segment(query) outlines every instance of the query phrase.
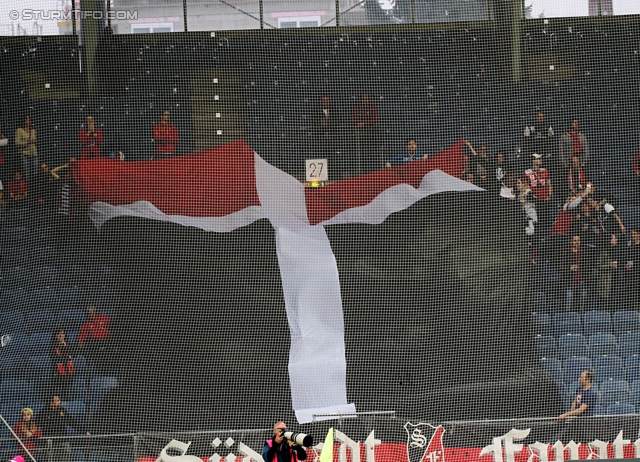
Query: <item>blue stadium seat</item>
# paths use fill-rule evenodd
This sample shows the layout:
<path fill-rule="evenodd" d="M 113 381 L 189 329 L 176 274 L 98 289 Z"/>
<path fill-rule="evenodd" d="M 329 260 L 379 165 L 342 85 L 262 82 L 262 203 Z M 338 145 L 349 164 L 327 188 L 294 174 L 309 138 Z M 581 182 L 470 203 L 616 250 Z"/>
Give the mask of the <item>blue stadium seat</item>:
<path fill-rule="evenodd" d="M 558 342 L 559 358 L 562 360 L 573 357 L 589 357 L 586 338 L 580 335 L 563 335 L 558 337 Z"/>
<path fill-rule="evenodd" d="M 24 379 L 8 379 L 10 380 L 5 380 L 0 383 L 0 402 L 10 402 L 19 403 L 26 405 L 32 400 L 34 399 L 34 393 L 30 382 Z"/>
<path fill-rule="evenodd" d="M 628 382 L 631 383 L 637 380 L 640 380 L 640 357 L 636 356 L 632 356 L 624 358 L 626 377 Z"/>
<path fill-rule="evenodd" d="M 118 380 L 116 377 L 100 376 L 96 376 L 91 380 L 90 385 L 90 397 L 92 403 L 100 403 L 107 394 L 112 390 L 118 386 Z"/>
<path fill-rule="evenodd" d="M 26 377 L 25 373 L 24 360 L 23 358 L 14 358 L 0 357 L 0 381 L 10 379 L 25 379 Z"/>
<path fill-rule="evenodd" d="M 29 263 L 29 249 L 25 247 L 19 246 L 14 246 L 10 247 L 2 248 L 2 258 L 1 262 L 3 268 L 12 267 L 27 267 Z"/>
<path fill-rule="evenodd" d="M 19 246 L 28 245 L 31 241 L 32 234 L 30 229 L 26 227 L 20 226 L 15 227 L 13 226 L 5 226 L 0 234 L 0 245 L 4 247 Z"/>
<path fill-rule="evenodd" d="M 618 403 L 631 403 L 631 396 L 628 382 L 624 381 L 619 381 L 614 380 L 614 381 L 605 381 L 600 389 L 602 396 L 602 404 L 605 406 Z"/>
<path fill-rule="evenodd" d="M 632 356 L 640 356 L 640 332 L 636 332 L 632 333 L 624 333 L 618 336 L 618 341 L 620 349 L 620 355 L 624 358 Z"/>
<path fill-rule="evenodd" d="M 593 410 L 592 415 L 599 416 L 607 415 L 606 414 L 606 409 L 604 406 L 600 405 L 597 405 L 593 407 Z"/>
<path fill-rule="evenodd" d="M 72 265 L 63 267 L 60 274 L 61 283 L 67 286 L 81 286 L 85 284 L 87 280 L 87 268 L 81 265 Z"/>
<path fill-rule="evenodd" d="M 86 380 L 80 377 L 75 377 L 72 386 L 69 391 L 69 396 L 72 401 L 78 401 L 89 402 L 89 394 L 87 382 Z"/>
<path fill-rule="evenodd" d="M 21 411 L 23 407 L 22 403 L 16 402 L 3 402 L 0 406 L 0 413 L 5 419 L 12 427 L 21 419 Z M 15 448 L 15 442 L 11 447 Z M 0 427 L 5 427 L 2 424 Z M 10 435 L 8 431 L 6 432 Z"/>
<path fill-rule="evenodd" d="M 631 395 L 631 402 L 635 405 L 640 405 L 640 380 L 636 380 L 631 383 L 630 387 Z"/>
<path fill-rule="evenodd" d="M 26 288 L 19 287 L 21 288 L 13 288 L 2 290 L 2 293 L 0 295 L 0 299 L 1 303 L 0 308 L 2 311 L 9 310 L 21 310 L 28 306 L 29 297 L 29 293 Z"/>
<path fill-rule="evenodd" d="M 584 324 L 585 336 L 589 337 L 589 336 L 597 334 L 612 334 L 612 327 L 610 315 L 608 311 L 587 311 L 584 315 Z"/>
<path fill-rule="evenodd" d="M 2 268 L 2 279 L 0 282 L 0 286 L 3 290 L 18 287 L 24 287 L 30 285 L 31 281 L 32 281 L 31 272 L 27 266 L 11 266 Z"/>
<path fill-rule="evenodd" d="M 534 330 L 535 335 L 551 335 L 553 330 L 550 316 L 545 313 L 532 313 L 532 319 Z"/>
<path fill-rule="evenodd" d="M 32 270 L 32 287 L 58 287 L 61 281 L 60 276 L 60 271 L 58 267 L 52 266 L 35 266 Z"/>
<path fill-rule="evenodd" d="M 109 283 L 112 277 L 112 271 L 110 267 L 106 266 L 98 266 L 94 267 L 87 268 L 87 283 L 91 285 L 98 286 L 102 286 Z"/>
<path fill-rule="evenodd" d="M 28 367 L 28 377 L 32 382 L 36 381 L 40 381 L 44 379 L 49 379 L 52 373 L 52 363 L 50 357 L 47 355 L 41 355 L 37 356 L 30 356 L 27 361 Z"/>
<path fill-rule="evenodd" d="M 616 311 L 613 316 L 614 334 L 618 336 L 624 333 L 633 332 L 640 332 L 640 314 L 636 311 L 624 311 Z"/>
<path fill-rule="evenodd" d="M 88 418 L 87 417 L 87 407 L 84 401 L 75 400 L 77 401 L 65 401 L 60 404 L 68 411 L 69 415 L 78 421 L 81 425 L 86 427 Z M 79 433 L 74 429 L 70 427 L 68 435 L 76 435 Z"/>
<path fill-rule="evenodd" d="M 582 335 L 582 327 L 579 313 L 575 312 L 566 312 L 553 314 L 553 320 L 555 336 L 557 337 L 570 334 L 575 335 Z"/>
<path fill-rule="evenodd" d="M 83 379 L 87 380 L 89 376 L 89 368 L 85 356 L 81 355 L 73 356 L 73 360 L 75 368 L 76 376 Z"/>
<path fill-rule="evenodd" d="M 599 356 L 618 356 L 618 346 L 616 337 L 611 334 L 596 334 L 589 337 L 589 346 L 591 359 Z"/>
<path fill-rule="evenodd" d="M 32 333 L 29 337 L 29 343 L 28 356 L 45 356 L 49 354 L 49 349 L 51 342 L 52 332 L 38 332 Z"/>
<path fill-rule="evenodd" d="M 113 289 L 108 287 L 98 287 L 91 290 L 89 297 L 89 304 L 93 306 L 101 313 L 103 313 L 107 310 L 112 310 L 117 308 L 118 298 L 117 292 Z"/>
<path fill-rule="evenodd" d="M 595 378 L 598 383 L 601 383 L 612 380 L 625 380 L 624 368 L 620 357 L 614 356 L 601 356 L 593 359 Z"/>
<path fill-rule="evenodd" d="M 55 328 L 55 316 L 53 312 L 48 310 L 36 310 L 27 312 L 26 318 L 28 329 L 30 334 L 45 332 L 51 333 Z"/>
<path fill-rule="evenodd" d="M 79 309 L 65 309 L 58 312 L 58 323 L 66 332 L 73 331 L 78 331 L 83 323 L 86 321 L 86 315 L 85 310 Z"/>
<path fill-rule="evenodd" d="M 34 309 L 38 310 L 49 309 L 53 309 L 57 308 L 58 296 L 57 290 L 54 288 L 41 288 L 32 290 L 31 293 L 29 304 Z"/>
<path fill-rule="evenodd" d="M 606 408 L 607 410 L 607 415 L 617 415 L 636 414 L 635 408 L 632 404 L 624 403 L 620 403 L 618 404 L 614 404 L 610 405 Z"/>
<path fill-rule="evenodd" d="M 58 252 L 55 248 L 51 247 L 33 247 L 33 255 L 35 255 L 35 264 L 41 266 L 49 266 L 53 265 L 57 262 L 58 258 Z"/>
<path fill-rule="evenodd" d="M 30 221 L 31 215 L 30 210 L 26 207 L 16 207 L 8 209 L 5 221 L 5 226 L 10 227 L 8 226 L 19 227 L 25 225 Z"/>
<path fill-rule="evenodd" d="M 570 383 L 577 382 L 581 374 L 584 370 L 593 370 L 592 361 L 588 358 L 570 358 L 563 361 L 564 377 L 564 383 Z"/>
<path fill-rule="evenodd" d="M 15 334 L 3 336 L 3 340 L 5 344 L 2 349 L 2 357 L 8 359 L 17 359 L 22 358 L 27 356 L 28 349 L 29 345 L 28 337 L 23 333 L 15 333 Z"/>
<path fill-rule="evenodd" d="M 9 334 L 22 333 L 26 333 L 24 314 L 22 311 L 12 310 L 10 311 L 4 311 L 0 312 L 0 335 Z"/>
<path fill-rule="evenodd" d="M 543 313 L 547 312 L 546 294 L 543 292 L 533 292 L 531 300 L 532 305 L 531 307 L 533 312 L 538 313 Z"/>
<path fill-rule="evenodd" d="M 557 358 L 557 353 L 555 341 L 555 338 L 551 336 L 545 336 L 538 335 L 536 338 L 536 345 L 539 358 Z"/>
<path fill-rule="evenodd" d="M 57 294 L 57 305 L 60 310 L 75 309 L 79 309 L 83 308 L 85 304 L 84 293 L 84 289 L 79 287 L 66 287 L 58 289 Z"/>
<path fill-rule="evenodd" d="M 555 358 L 541 358 L 540 361 L 541 366 L 545 371 L 549 372 L 554 379 L 558 383 L 563 383 L 563 373 L 561 364 L 559 360 Z"/>

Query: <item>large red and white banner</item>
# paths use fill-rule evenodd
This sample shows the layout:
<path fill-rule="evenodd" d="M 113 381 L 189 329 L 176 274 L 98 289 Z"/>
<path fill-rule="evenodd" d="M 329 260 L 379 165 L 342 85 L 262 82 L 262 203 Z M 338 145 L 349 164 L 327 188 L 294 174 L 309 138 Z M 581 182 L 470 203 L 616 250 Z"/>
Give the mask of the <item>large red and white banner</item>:
<path fill-rule="evenodd" d="M 356 405 L 347 402 L 343 314 L 338 269 L 324 226 L 349 223 L 379 224 L 393 213 L 406 209 L 424 197 L 444 191 L 482 191 L 478 187 L 459 179 L 465 168 L 464 139 L 426 161 L 418 161 L 392 169 L 386 169 L 335 183 L 318 190 L 306 190 L 301 182 L 262 160 L 245 141 L 240 140 L 224 146 L 178 157 L 154 161 L 127 162 L 105 159 L 80 160 L 72 163 L 74 176 L 84 197 L 92 204 L 88 213 L 97 227 L 118 216 L 131 216 L 170 222 L 214 232 L 230 232 L 261 219 L 268 219 L 275 230 L 276 246 L 291 337 L 289 375 L 293 408 L 300 424 L 355 413 Z"/>

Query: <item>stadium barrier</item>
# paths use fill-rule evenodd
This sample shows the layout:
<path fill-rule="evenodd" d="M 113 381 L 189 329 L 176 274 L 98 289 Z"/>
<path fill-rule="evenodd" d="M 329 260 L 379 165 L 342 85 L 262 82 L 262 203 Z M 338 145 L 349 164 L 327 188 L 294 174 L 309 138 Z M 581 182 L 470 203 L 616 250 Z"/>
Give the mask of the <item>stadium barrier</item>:
<path fill-rule="evenodd" d="M 640 415 L 631 414 L 568 419 L 565 423 L 549 418 L 510 420 L 489 420 L 450 422 L 434 425 L 424 422 L 406 422 L 401 419 L 342 419 L 315 423 L 292 429 L 314 436 L 314 445 L 307 450 L 307 461 L 317 461 L 323 449 L 325 436 L 330 425 L 334 427 L 334 461 L 343 462 L 439 462 L 517 462 L 636 458 L 640 457 Z M 190 432 L 135 433 L 106 435 L 76 436 L 65 438 L 40 438 L 35 460 L 48 460 L 50 455 L 56 457 L 66 450 L 70 452 L 73 462 L 198 462 L 264 462 L 261 455 L 265 440 L 272 436 L 272 429 L 229 430 Z M 16 441 L 3 438 L 0 442 L 5 459 L 10 458 Z"/>

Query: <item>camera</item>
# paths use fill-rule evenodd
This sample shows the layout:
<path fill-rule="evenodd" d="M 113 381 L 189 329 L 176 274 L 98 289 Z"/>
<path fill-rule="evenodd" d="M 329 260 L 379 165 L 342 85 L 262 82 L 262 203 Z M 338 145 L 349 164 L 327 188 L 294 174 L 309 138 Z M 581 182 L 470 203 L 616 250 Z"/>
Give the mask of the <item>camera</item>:
<path fill-rule="evenodd" d="M 286 429 L 283 433 L 283 435 L 286 439 L 295 443 L 301 446 L 308 447 L 313 446 L 313 440 L 312 436 L 302 433 L 295 433 Z"/>

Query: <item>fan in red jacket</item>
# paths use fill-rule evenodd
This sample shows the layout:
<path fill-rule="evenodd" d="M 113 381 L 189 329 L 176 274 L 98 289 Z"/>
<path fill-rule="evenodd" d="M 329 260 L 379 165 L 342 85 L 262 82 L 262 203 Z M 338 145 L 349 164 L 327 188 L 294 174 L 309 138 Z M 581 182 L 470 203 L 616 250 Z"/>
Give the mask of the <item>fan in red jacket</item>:
<path fill-rule="evenodd" d="M 94 307 L 89 307 L 87 311 L 88 320 L 82 325 L 78 339 L 78 343 L 80 347 L 85 353 L 85 355 L 90 362 L 94 363 L 100 374 L 104 375 L 108 375 L 116 369 L 118 365 L 118 350 L 114 343 L 112 334 L 110 330 L 110 323 L 111 319 L 106 315 L 98 314 Z"/>
<path fill-rule="evenodd" d="M 86 125 L 79 133 L 79 138 L 82 148 L 80 159 L 82 160 L 95 157 L 100 157 L 100 146 L 104 140 L 104 136 L 102 130 L 95 127 L 94 116 L 87 116 L 86 121 Z"/>
<path fill-rule="evenodd" d="M 33 419 L 33 410 L 29 408 L 24 408 L 21 412 L 22 416 L 21 420 L 17 422 L 13 428 L 13 431 L 22 442 L 24 446 L 32 455 L 36 455 L 36 439 L 42 436 L 41 430 L 38 427 Z M 28 457 L 28 455 L 22 446 L 23 445 L 17 444 L 17 451 L 20 456 Z"/>
<path fill-rule="evenodd" d="M 111 338 L 111 333 L 109 329 L 110 318 L 107 316 L 98 314 L 94 307 L 88 307 L 87 314 L 88 319 L 81 327 L 78 339 L 78 343 L 81 348 L 84 348 L 86 344 L 93 342 L 98 342 L 107 340 Z"/>
<path fill-rule="evenodd" d="M 161 158 L 168 157 L 171 155 L 175 155 L 176 151 L 176 147 L 175 146 L 178 141 L 179 134 L 177 128 L 170 123 L 170 111 L 165 110 L 162 115 L 160 123 L 154 126 L 153 131 L 153 138 L 156 145 L 156 157 Z"/>

